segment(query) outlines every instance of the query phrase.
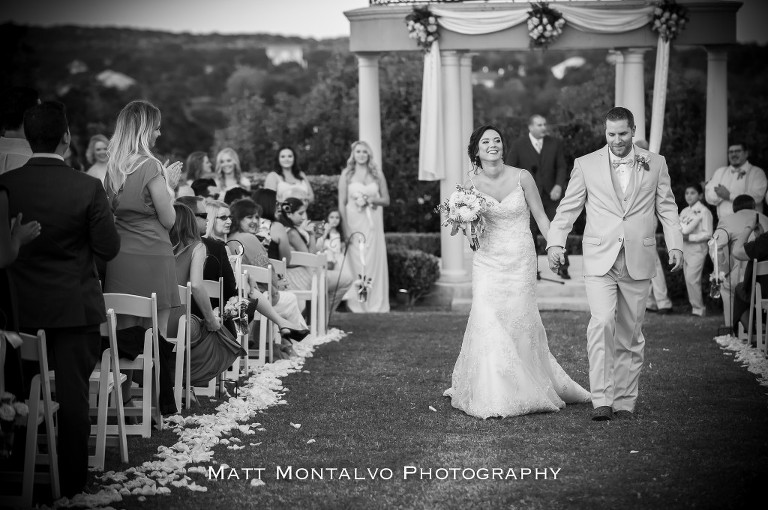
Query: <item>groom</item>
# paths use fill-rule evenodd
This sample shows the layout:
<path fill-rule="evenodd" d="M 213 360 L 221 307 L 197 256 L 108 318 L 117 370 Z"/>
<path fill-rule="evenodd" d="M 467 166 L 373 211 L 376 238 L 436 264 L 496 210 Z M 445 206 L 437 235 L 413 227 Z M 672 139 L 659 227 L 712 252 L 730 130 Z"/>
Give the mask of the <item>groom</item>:
<path fill-rule="evenodd" d="M 638 393 L 638 381 L 644 357 L 644 339 L 641 329 L 651 279 L 655 273 L 656 243 L 653 216 L 657 215 L 663 226 L 672 271 L 680 270 L 683 264 L 682 237 L 675 200 L 670 185 L 670 177 L 664 157 L 632 145 L 635 132 L 634 117 L 628 109 L 615 106 L 604 116 L 607 145 L 597 151 L 575 160 L 567 190 L 549 230 L 547 248 L 550 267 L 555 272 L 564 261 L 564 249 L 566 238 L 582 209 L 586 207 L 586 225 L 583 237 L 583 265 L 586 290 L 591 316 L 587 331 L 588 353 L 590 365 L 590 387 L 594 409 L 592 419 L 598 421 L 632 417 Z"/>

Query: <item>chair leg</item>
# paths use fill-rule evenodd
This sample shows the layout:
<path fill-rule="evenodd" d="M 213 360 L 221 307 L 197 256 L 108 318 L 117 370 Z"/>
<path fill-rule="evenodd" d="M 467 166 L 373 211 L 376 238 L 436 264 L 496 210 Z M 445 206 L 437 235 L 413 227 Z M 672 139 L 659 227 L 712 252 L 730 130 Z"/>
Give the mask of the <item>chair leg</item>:
<path fill-rule="evenodd" d="M 40 376 L 36 375 L 32 381 L 30 395 L 28 421 L 25 449 L 25 455 L 22 485 L 22 506 L 31 508 L 33 495 L 36 463 L 37 437 L 37 416 L 39 416 L 40 400 Z"/>

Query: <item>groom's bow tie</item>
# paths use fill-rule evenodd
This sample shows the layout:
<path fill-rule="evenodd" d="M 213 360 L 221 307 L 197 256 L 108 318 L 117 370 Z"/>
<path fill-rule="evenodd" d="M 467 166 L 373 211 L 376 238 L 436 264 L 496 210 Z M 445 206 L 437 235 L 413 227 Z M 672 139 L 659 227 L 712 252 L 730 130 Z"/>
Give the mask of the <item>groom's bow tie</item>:
<path fill-rule="evenodd" d="M 611 161 L 612 167 L 615 169 L 622 165 L 630 165 L 632 162 L 631 158 L 625 158 L 623 159 L 615 159 Z"/>

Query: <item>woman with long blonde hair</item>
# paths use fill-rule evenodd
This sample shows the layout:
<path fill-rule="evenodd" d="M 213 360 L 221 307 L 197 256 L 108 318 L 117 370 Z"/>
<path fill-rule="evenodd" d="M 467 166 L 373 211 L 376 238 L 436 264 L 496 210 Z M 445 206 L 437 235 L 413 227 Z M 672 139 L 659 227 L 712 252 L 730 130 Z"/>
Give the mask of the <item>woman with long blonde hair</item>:
<path fill-rule="evenodd" d="M 158 317 L 161 333 L 165 336 L 170 309 L 180 305 L 175 272 L 175 260 L 169 234 L 174 224 L 175 214 L 169 189 L 175 187 L 180 174 L 181 162 L 165 168 L 152 151 L 160 132 L 161 118 L 160 111 L 148 101 L 139 100 L 128 103 L 118 116 L 114 134 L 109 143 L 107 173 L 104 184 L 115 218 L 115 223 L 121 238 L 121 249 L 117 257 L 107 263 L 104 292 L 133 294 L 148 297 L 154 292 L 157 296 Z M 121 316 L 119 328 L 137 325 L 136 321 Z"/>
<path fill-rule="evenodd" d="M 338 201 L 343 227 L 349 242 L 347 260 L 356 275 L 372 279 L 371 287 L 367 293 L 367 297 L 363 299 L 364 293 L 358 293 L 361 283 L 360 279 L 347 295 L 347 305 L 352 312 L 373 313 L 389 312 L 388 269 L 384 233 L 382 208 L 389 205 L 390 199 L 386 179 L 374 161 L 370 145 L 363 141 L 355 141 L 351 147 L 351 153 L 346 166 L 341 173 L 338 189 Z"/>
<path fill-rule="evenodd" d="M 227 147 L 217 153 L 215 170 L 216 176 L 216 181 L 220 191 L 219 199 L 223 199 L 225 192 L 236 187 L 241 187 L 247 190 L 251 190 L 251 184 L 249 180 L 242 175 L 242 170 L 240 160 L 236 152 L 231 148 Z"/>

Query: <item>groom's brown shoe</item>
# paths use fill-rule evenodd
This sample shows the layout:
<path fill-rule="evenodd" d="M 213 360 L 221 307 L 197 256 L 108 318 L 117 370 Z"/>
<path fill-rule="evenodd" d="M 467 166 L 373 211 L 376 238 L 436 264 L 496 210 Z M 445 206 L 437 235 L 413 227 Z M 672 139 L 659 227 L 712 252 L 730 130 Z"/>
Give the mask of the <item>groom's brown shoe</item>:
<path fill-rule="evenodd" d="M 594 409 L 592 413 L 592 421 L 607 421 L 612 419 L 613 415 L 612 410 L 610 406 L 601 406 Z"/>
<path fill-rule="evenodd" d="M 633 414 L 631 411 L 627 410 L 618 410 L 614 412 L 614 417 L 618 420 L 632 420 L 633 418 Z"/>

